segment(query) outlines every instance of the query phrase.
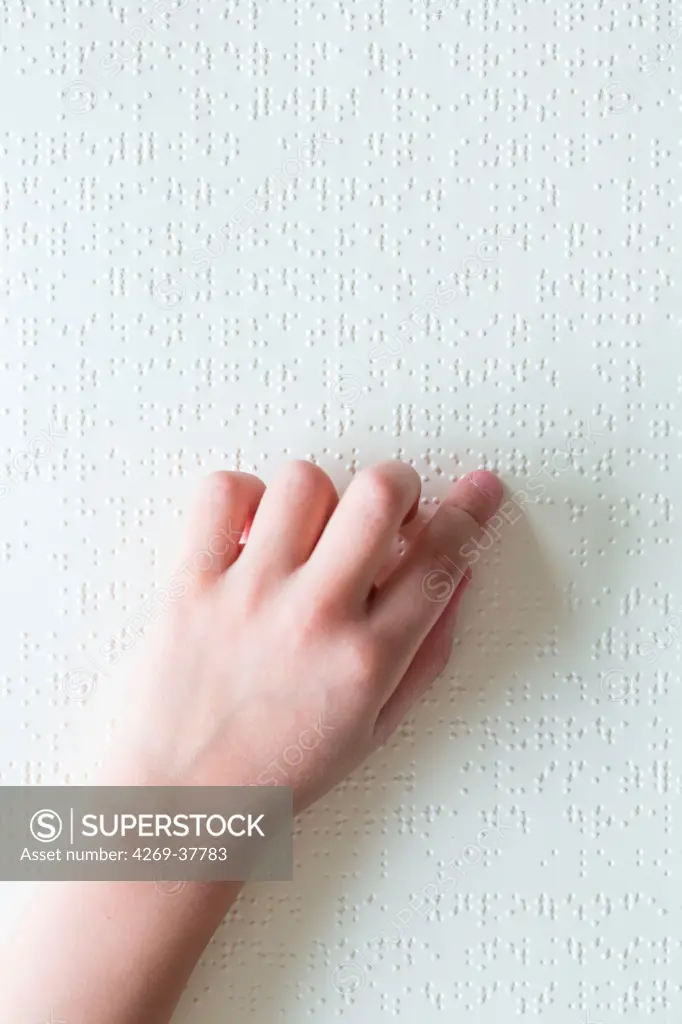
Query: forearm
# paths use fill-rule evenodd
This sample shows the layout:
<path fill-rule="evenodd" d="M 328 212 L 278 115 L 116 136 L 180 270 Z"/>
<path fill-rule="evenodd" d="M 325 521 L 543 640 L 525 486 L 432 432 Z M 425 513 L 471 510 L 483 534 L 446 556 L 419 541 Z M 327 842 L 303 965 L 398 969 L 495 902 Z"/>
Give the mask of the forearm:
<path fill-rule="evenodd" d="M 17 1024 L 34 1024 L 38 1021 L 67 1021 L 71 1024 L 94 1021 L 98 1024 L 166 1024 L 204 948 L 236 898 L 243 883 L 233 882 L 202 884 L 188 883 L 177 892 L 149 882 L 42 883 L 30 911 L 0 960 L 1 1019 Z"/>

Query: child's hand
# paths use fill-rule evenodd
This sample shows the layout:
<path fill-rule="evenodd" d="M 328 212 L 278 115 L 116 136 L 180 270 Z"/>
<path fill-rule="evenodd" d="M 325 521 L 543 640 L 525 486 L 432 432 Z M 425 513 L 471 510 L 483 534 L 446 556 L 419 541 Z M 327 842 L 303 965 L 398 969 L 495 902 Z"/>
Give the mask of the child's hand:
<path fill-rule="evenodd" d="M 499 505 L 502 488 L 494 474 L 480 471 L 458 481 L 428 524 L 417 530 L 396 566 L 395 551 L 401 528 L 416 516 L 421 480 L 414 469 L 395 461 L 361 471 L 340 500 L 327 474 L 309 462 L 287 464 L 267 490 L 258 478 L 237 472 L 218 473 L 210 478 L 194 515 L 188 554 L 197 568 L 176 591 L 150 661 L 133 685 L 126 733 L 130 745 L 119 761 L 141 782 L 219 785 L 290 784 L 297 811 L 319 798 L 384 742 L 446 664 L 450 653 L 456 608 L 469 576 L 465 552 L 472 553 L 483 526 Z M 238 539 L 249 531 L 243 547 Z"/>
<path fill-rule="evenodd" d="M 482 526 L 500 504 L 501 484 L 491 473 L 476 473 L 458 482 L 426 527 L 414 519 L 421 489 L 418 474 L 396 461 L 361 472 L 340 501 L 327 475 L 312 465 L 299 462 L 286 467 L 267 491 L 255 476 L 225 472 L 211 477 L 190 531 L 188 565 L 167 587 L 168 609 L 150 661 L 135 679 L 127 700 L 117 704 L 129 708 L 124 744 L 116 746 L 106 783 L 234 785 L 283 783 L 292 787 L 297 812 L 323 794 L 385 740 L 448 660 L 457 603 Z M 58 1007 L 60 1019 L 115 1024 L 167 1024 L 192 969 L 241 887 L 240 882 L 188 885 L 172 900 L 148 883 L 60 883 L 44 886 L 0 960 L 2 1008 L 14 1022 L 53 1019 L 52 1007 Z M 410 545 L 399 561 L 394 555 L 401 527 L 409 522 Z"/>

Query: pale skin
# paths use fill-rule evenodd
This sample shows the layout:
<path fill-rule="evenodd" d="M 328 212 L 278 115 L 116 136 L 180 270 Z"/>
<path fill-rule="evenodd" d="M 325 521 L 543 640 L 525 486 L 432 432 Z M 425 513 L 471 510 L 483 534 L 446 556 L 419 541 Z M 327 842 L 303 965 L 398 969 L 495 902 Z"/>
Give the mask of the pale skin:
<path fill-rule="evenodd" d="M 255 475 L 219 472 L 207 480 L 190 521 L 185 554 L 221 550 L 202 560 L 185 594 L 169 605 L 144 667 L 132 682 L 126 716 L 102 780 L 110 783 L 225 786 L 274 784 L 272 768 L 285 748 L 311 729 L 319 739 L 286 774 L 297 812 L 313 804 L 383 744 L 448 663 L 458 605 L 471 574 L 466 560 L 501 501 L 502 487 L 495 475 L 480 470 L 457 481 L 430 519 L 419 514 L 420 478 L 413 468 L 398 462 L 382 463 L 359 472 L 340 499 L 328 475 L 308 462 L 286 464 L 267 488 Z M 201 953 L 239 893 L 241 883 L 190 884 L 171 899 L 150 883 L 43 883 L 37 903 L 0 959 L 1 1017 L 18 1024 L 65 1020 L 69 1024 L 163 1024 L 168 1021 Z M 399 537 L 406 539 L 403 554 L 395 556 Z M 230 543 L 214 545 L 215 536 L 230 536 Z"/>

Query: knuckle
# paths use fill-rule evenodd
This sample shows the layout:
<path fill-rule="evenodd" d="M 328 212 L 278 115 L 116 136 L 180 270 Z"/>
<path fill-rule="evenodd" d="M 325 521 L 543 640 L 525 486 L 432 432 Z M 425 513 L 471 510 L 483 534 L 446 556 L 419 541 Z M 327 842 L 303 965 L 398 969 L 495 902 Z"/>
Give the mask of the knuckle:
<path fill-rule="evenodd" d="M 366 636 L 355 637 L 348 647 L 346 661 L 346 670 L 350 684 L 360 687 L 373 682 L 380 674 L 382 662 L 382 656 L 380 646 L 372 637 Z"/>
<path fill-rule="evenodd" d="M 441 509 L 446 526 L 448 528 L 454 532 L 465 534 L 478 530 L 479 526 L 477 521 L 471 513 L 460 505 L 450 504 L 445 504 L 441 505 Z"/>
<path fill-rule="evenodd" d="M 450 552 L 458 550 L 480 534 L 481 528 L 476 519 L 466 510 L 458 506 L 450 505 L 443 505 L 432 521 L 433 552 L 444 550 Z"/>
<path fill-rule="evenodd" d="M 314 602 L 302 616 L 299 612 L 295 617 L 295 627 L 299 633 L 303 649 L 311 644 L 318 645 L 321 638 L 328 637 L 333 633 L 337 623 L 337 617 L 332 609 L 324 602 Z"/>
<path fill-rule="evenodd" d="M 362 497 L 364 505 L 371 514 L 379 519 L 391 516 L 397 506 L 402 504 L 404 488 L 400 480 L 394 475 L 384 471 L 378 467 L 374 467 L 363 472 L 362 477 L 358 482 L 358 486 L 362 488 Z"/>

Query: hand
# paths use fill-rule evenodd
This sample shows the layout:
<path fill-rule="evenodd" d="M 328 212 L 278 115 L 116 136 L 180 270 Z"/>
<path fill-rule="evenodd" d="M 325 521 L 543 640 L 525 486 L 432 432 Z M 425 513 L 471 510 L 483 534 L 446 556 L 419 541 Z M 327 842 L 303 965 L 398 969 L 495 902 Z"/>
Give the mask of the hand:
<path fill-rule="evenodd" d="M 466 562 L 478 559 L 477 538 L 500 502 L 501 484 L 491 473 L 475 473 L 459 481 L 426 526 L 417 515 L 421 484 L 415 470 L 394 461 L 360 472 L 340 501 L 328 476 L 310 463 L 287 465 L 269 488 L 248 474 L 226 472 L 210 477 L 192 520 L 184 566 L 156 596 L 168 606 L 148 662 L 133 678 L 127 699 L 116 690 L 117 706 L 129 709 L 122 736 L 107 767 L 107 782 L 123 784 L 290 785 L 297 812 L 326 792 L 385 740 L 446 663 L 450 650 L 456 609 L 469 573 Z M 34 908 L 24 916 L 0 962 L 3 1010 L 16 1022 L 52 1019 L 52 1006 L 64 1020 L 96 1020 L 101 1024 L 167 1024 L 194 965 L 242 886 L 240 882 L 189 884 L 170 900 L 149 883 L 60 883 L 42 885 Z M 395 553 L 400 534 L 408 539 L 403 555 Z"/>
<path fill-rule="evenodd" d="M 396 461 L 361 470 L 340 500 L 328 475 L 308 462 L 287 464 L 267 489 L 257 477 L 237 472 L 221 472 L 209 477 L 192 519 L 185 562 L 194 570 L 179 576 L 167 592 L 167 611 L 149 661 L 134 682 L 126 705 L 132 710 L 125 724 L 126 749 L 118 751 L 121 770 L 112 781 L 130 781 L 131 765 L 137 781 L 154 784 L 259 785 L 285 784 L 293 787 L 295 811 L 300 811 L 328 791 L 389 737 L 404 715 L 445 666 L 450 653 L 457 607 L 469 577 L 468 563 L 484 524 L 498 508 L 503 487 L 494 475 L 480 470 L 458 481 L 427 524 L 419 521 L 420 478 L 414 469 Z M 402 557 L 396 558 L 396 546 L 403 531 L 411 536 Z"/>

